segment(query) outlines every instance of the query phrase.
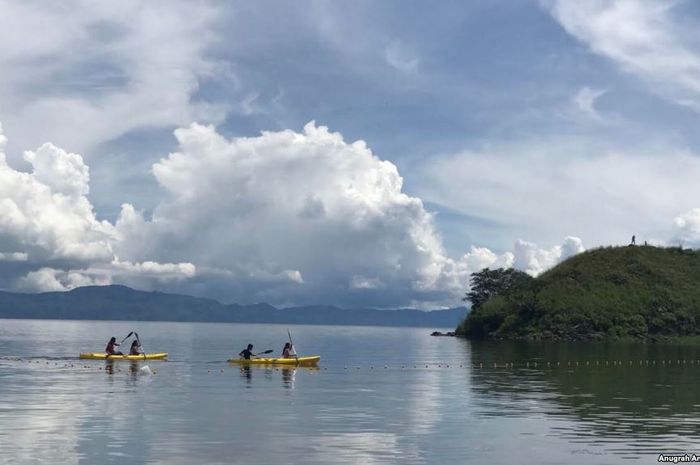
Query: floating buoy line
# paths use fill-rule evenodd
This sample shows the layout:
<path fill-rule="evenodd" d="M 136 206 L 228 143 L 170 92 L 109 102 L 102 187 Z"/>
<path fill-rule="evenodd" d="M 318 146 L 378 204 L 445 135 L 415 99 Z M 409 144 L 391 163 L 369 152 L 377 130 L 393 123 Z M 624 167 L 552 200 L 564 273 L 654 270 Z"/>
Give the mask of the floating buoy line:
<path fill-rule="evenodd" d="M 529 370 L 601 368 L 678 367 L 700 367 L 700 359 L 684 359 L 602 360 L 557 361 L 494 362 L 452 363 L 428 363 L 360 365 L 342 365 L 343 371 L 351 371 L 368 370 L 372 371 L 397 370 L 444 369 L 465 369 L 469 368 L 475 370 L 500 369 L 531 369 Z M 108 365 L 104 363 L 96 364 L 82 364 L 70 359 L 49 360 L 43 359 L 27 359 L 15 357 L 0 357 L 1 361 L 25 362 L 31 365 L 41 365 L 45 367 L 91 369 L 108 372 L 133 372 L 133 366 L 120 363 Z M 314 372 L 325 371 L 341 371 L 341 365 L 315 367 L 298 367 L 294 366 L 284 367 L 265 366 L 243 367 L 229 367 L 225 368 L 208 368 L 205 373 L 224 373 L 228 371 L 242 372 L 249 369 L 269 371 L 277 371 L 302 370 Z M 158 370 L 150 370 L 152 374 L 156 374 Z M 137 361 L 131 363 L 142 363 Z"/>

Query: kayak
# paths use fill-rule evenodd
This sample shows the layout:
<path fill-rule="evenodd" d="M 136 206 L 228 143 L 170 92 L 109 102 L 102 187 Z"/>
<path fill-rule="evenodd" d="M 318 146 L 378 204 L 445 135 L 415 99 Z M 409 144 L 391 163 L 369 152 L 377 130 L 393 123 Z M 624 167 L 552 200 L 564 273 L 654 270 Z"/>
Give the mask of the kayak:
<path fill-rule="evenodd" d="M 165 359 L 169 353 L 150 353 L 139 355 L 108 355 L 103 352 L 98 353 L 82 353 L 78 356 L 82 359 L 121 360 L 154 360 Z"/>
<path fill-rule="evenodd" d="M 321 356 L 302 356 L 304 357 L 284 358 L 263 358 L 241 359 L 242 358 L 234 359 L 229 359 L 228 362 L 231 363 L 245 365 L 276 365 L 299 366 L 315 366 L 320 360 Z"/>

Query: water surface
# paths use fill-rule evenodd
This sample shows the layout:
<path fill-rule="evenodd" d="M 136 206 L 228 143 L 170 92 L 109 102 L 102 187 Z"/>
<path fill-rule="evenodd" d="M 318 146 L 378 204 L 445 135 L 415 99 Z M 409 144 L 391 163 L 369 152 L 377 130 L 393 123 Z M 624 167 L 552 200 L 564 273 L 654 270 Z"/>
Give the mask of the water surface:
<path fill-rule="evenodd" d="M 471 343 L 462 339 L 429 337 L 429 329 L 323 326 L 290 326 L 299 353 L 323 355 L 319 369 L 283 369 L 233 366 L 224 362 L 252 341 L 258 350 L 273 349 L 279 353 L 287 337 L 286 326 L 188 323 L 0 320 L 0 463 L 161 464 L 221 463 L 350 464 L 383 463 L 422 464 L 461 463 L 657 463 L 658 453 L 700 453 L 700 347 L 631 344 Z M 147 351 L 168 351 L 170 360 L 132 363 L 77 360 L 78 352 L 102 350 L 110 336 L 121 337 L 137 329 Z"/>

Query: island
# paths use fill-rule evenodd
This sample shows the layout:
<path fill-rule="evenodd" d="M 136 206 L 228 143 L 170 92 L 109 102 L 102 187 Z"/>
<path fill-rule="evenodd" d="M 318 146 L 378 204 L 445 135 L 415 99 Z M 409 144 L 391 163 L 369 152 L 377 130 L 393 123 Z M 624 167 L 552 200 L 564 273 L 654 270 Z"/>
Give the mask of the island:
<path fill-rule="evenodd" d="M 572 257 L 534 278 L 523 272 L 512 269 L 484 269 L 471 276 L 471 289 L 464 299 L 471 302 L 471 311 L 455 331 L 457 335 L 475 339 L 581 340 L 662 340 L 678 337 L 691 337 L 700 335 L 700 252 L 679 247 L 626 246 L 593 249 Z"/>

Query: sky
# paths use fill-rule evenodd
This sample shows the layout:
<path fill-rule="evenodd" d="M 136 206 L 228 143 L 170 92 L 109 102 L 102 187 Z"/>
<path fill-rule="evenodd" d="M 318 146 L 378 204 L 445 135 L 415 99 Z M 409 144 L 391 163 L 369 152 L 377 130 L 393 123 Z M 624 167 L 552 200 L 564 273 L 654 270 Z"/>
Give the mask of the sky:
<path fill-rule="evenodd" d="M 266 302 L 276 305 L 331 304 L 342 306 L 439 308 L 461 304 L 471 273 L 486 267 L 513 267 L 536 275 L 575 254 L 594 247 L 629 244 L 631 237 L 656 245 L 700 247 L 700 5 L 693 1 L 571 0 L 327 2 L 87 1 L 0 1 L 0 289 L 21 292 L 65 291 L 84 285 L 124 284 L 139 289 L 182 293 L 241 303 Z"/>

